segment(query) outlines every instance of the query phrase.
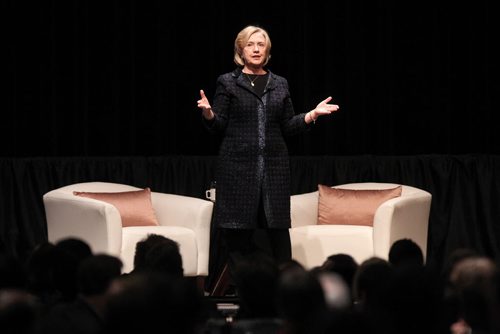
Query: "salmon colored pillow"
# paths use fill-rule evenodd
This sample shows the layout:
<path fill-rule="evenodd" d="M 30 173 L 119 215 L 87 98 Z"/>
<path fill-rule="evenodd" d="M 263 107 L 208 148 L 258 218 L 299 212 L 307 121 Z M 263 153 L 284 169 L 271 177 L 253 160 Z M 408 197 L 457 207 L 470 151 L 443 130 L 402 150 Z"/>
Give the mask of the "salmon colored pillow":
<path fill-rule="evenodd" d="M 357 225 L 372 226 L 374 215 L 378 207 L 384 202 L 390 199 L 401 196 L 402 189 L 401 185 L 395 188 L 376 190 L 360 190 L 332 188 L 328 186 L 319 184 L 318 187 L 319 193 L 318 216 L 317 225 Z"/>
<path fill-rule="evenodd" d="M 74 191 L 73 195 L 90 198 L 106 202 L 116 207 L 120 213 L 123 227 L 132 226 L 155 226 L 159 225 L 152 205 L 150 188 L 146 188 L 142 190 L 121 192 L 82 192 Z"/>

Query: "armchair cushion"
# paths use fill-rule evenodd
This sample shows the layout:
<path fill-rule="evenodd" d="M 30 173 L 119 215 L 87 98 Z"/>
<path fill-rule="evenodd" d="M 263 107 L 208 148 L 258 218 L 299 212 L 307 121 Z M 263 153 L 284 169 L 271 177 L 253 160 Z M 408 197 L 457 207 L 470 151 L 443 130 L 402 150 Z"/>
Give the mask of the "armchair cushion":
<path fill-rule="evenodd" d="M 372 226 L 377 208 L 384 202 L 392 198 L 401 196 L 402 186 L 400 185 L 394 188 L 387 189 L 365 190 L 346 189 L 334 188 L 325 185 L 319 184 L 318 189 L 319 193 L 318 216 L 317 225 L 355 225 Z"/>
<path fill-rule="evenodd" d="M 73 191 L 73 195 L 90 198 L 106 202 L 116 207 L 120 214 L 123 227 L 134 226 L 158 226 L 159 224 L 152 205 L 150 188 L 145 188 L 145 189 L 121 192 L 95 192 Z"/>

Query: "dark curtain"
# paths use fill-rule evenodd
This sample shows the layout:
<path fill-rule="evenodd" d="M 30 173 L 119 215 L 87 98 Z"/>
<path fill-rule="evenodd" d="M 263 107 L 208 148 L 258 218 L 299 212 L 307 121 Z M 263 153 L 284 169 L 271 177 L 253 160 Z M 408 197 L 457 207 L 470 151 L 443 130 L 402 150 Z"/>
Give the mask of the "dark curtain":
<path fill-rule="evenodd" d="M 238 1 L 89 0 L 43 1 L 4 0 L 2 13 L 7 28 L 4 32 L 4 57 L 2 77 L 5 98 L 1 99 L 2 119 L 0 123 L 0 156 L 109 156 L 216 155 L 219 139 L 209 136 L 200 123 L 196 103 L 201 88 L 212 98 L 217 75 L 233 70 L 233 45 L 236 34 L 247 24 L 261 25 L 269 31 L 273 44 L 269 70 L 288 78 L 296 112 L 308 111 L 330 94 L 341 107 L 339 114 L 319 120 L 315 131 L 290 140 L 290 152 L 295 155 L 351 155 L 368 154 L 383 155 L 500 153 L 500 136 L 493 121 L 499 94 L 499 21 L 489 1 L 463 2 L 375 0 L 298 1 L 252 1 L 249 10 Z"/>
<path fill-rule="evenodd" d="M 457 248 L 469 247 L 500 260 L 500 205 L 500 179 L 497 174 L 500 169 L 500 157 L 491 155 L 457 155 L 376 156 L 364 155 L 360 156 L 325 156 L 319 157 L 291 156 L 292 194 L 316 191 L 318 183 L 332 185 L 355 182 L 387 182 L 411 185 L 428 191 L 433 195 L 429 226 L 428 249 L 428 261 L 442 268 L 450 253 Z M 2 186 L 0 194 L 0 250 L 24 257 L 28 255 L 36 244 L 47 239 L 45 215 L 42 199 L 43 194 L 55 188 L 76 182 L 103 181 L 124 183 L 140 187 L 150 186 L 153 191 L 172 193 L 202 198 L 213 179 L 216 163 L 216 157 L 194 156 L 165 156 L 161 157 L 49 158 L 0 159 L 0 181 Z M 225 253 L 217 231 L 212 231 L 209 285 L 220 270 L 225 260 Z"/>

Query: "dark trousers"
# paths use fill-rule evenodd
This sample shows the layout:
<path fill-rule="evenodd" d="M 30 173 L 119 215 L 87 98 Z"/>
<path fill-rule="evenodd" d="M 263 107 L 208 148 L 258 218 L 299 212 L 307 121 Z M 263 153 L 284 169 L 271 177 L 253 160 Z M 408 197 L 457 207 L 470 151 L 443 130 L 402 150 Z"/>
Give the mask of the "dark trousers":
<path fill-rule="evenodd" d="M 263 252 L 270 256 L 275 261 L 278 266 L 283 263 L 291 260 L 291 243 L 288 228 L 278 229 L 268 228 L 262 201 L 261 199 L 259 207 L 257 219 L 258 229 L 223 229 L 222 234 L 228 253 L 228 262 L 230 271 L 232 271 L 237 263 L 243 258 L 255 252 Z"/>
<path fill-rule="evenodd" d="M 288 229 L 274 229 L 264 228 L 262 229 L 223 229 L 223 236 L 227 248 L 230 264 L 238 261 L 239 259 L 255 252 L 264 252 L 274 259 L 277 264 L 278 265 L 291 259 L 291 249 L 290 238 Z"/>

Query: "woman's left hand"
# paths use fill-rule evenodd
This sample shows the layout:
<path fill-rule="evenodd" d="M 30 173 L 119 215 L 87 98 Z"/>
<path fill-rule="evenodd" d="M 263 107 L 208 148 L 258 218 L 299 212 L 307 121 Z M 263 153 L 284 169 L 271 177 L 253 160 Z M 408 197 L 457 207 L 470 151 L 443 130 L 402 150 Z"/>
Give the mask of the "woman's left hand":
<path fill-rule="evenodd" d="M 308 114 L 310 118 L 313 123 L 319 117 L 323 115 L 331 114 L 331 113 L 336 111 L 339 110 L 339 106 L 335 104 L 329 104 L 329 103 L 332 99 L 332 97 L 329 97 L 319 103 L 314 110 L 310 111 Z M 306 116 L 306 120 L 307 122 L 307 118 Z"/>

